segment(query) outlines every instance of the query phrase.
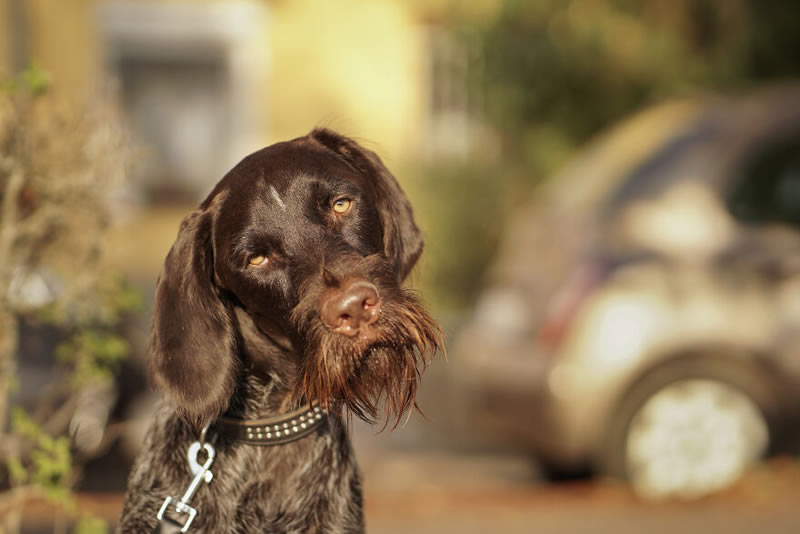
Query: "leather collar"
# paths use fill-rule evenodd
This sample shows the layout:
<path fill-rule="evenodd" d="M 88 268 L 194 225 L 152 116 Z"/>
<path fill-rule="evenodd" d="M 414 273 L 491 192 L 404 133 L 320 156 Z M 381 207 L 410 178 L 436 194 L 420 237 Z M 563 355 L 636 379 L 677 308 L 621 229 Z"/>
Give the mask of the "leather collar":
<path fill-rule="evenodd" d="M 217 433 L 247 444 L 259 446 L 271 446 L 289 443 L 300 439 L 327 425 L 328 420 L 326 411 L 316 403 L 309 403 L 294 411 L 270 418 L 254 420 L 245 420 L 226 417 L 219 418 L 212 427 Z"/>

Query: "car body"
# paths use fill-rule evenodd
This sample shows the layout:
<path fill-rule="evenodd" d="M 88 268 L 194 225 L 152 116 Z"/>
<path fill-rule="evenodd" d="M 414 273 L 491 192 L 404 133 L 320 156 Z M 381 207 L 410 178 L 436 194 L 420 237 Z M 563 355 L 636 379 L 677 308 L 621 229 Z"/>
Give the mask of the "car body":
<path fill-rule="evenodd" d="M 548 181 L 534 202 L 512 221 L 472 318 L 456 337 L 451 350 L 459 359 L 460 380 L 469 388 L 471 426 L 531 449 L 550 469 L 570 469 L 585 466 L 630 480 L 641 494 L 654 497 L 697 497 L 731 483 L 755 459 L 794 447 L 800 414 L 800 86 L 784 85 L 733 97 L 708 97 L 663 105 L 639 115 L 588 146 L 563 172 Z"/>

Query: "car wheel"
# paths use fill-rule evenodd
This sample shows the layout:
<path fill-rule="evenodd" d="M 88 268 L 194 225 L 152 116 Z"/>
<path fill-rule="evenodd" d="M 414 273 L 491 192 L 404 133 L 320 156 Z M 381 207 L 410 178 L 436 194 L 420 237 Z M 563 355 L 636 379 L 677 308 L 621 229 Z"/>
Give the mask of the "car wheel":
<path fill-rule="evenodd" d="M 644 380 L 621 410 L 624 419 L 618 422 L 607 450 L 606 471 L 625 478 L 640 496 L 653 499 L 674 498 L 692 499 L 711 493 L 734 483 L 748 467 L 767 454 L 771 439 L 770 419 L 763 400 L 755 388 L 748 390 L 729 381 L 710 377 L 706 375 L 665 380 Z"/>

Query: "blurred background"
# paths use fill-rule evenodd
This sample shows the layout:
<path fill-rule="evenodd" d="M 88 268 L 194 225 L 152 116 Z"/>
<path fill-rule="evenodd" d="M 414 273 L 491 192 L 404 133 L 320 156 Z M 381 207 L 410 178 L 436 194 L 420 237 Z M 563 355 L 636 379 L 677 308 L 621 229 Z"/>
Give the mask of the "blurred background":
<path fill-rule="evenodd" d="M 426 237 L 427 249 L 411 280 L 446 329 L 448 350 L 426 373 L 419 400 L 423 411 L 394 433 L 354 424 L 354 439 L 365 480 L 366 521 L 369 532 L 709 532 L 796 532 L 800 521 L 800 204 L 800 82 L 800 8 L 794 0 L 265 0 L 0 0 L 0 532 L 107 532 L 116 525 L 129 466 L 137 451 L 156 396 L 147 386 L 144 359 L 155 281 L 181 220 L 237 160 L 262 146 L 303 135 L 316 126 L 333 127 L 378 152 L 408 192 Z"/>

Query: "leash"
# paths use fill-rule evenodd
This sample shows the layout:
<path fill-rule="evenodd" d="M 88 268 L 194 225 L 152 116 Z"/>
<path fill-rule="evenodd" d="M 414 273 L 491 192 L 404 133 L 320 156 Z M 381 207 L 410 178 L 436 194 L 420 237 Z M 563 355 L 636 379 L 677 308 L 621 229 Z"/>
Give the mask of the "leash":
<path fill-rule="evenodd" d="M 205 440 L 209 426 L 207 424 L 201 432 L 200 440 L 192 443 L 189 448 L 187 455 L 191 471 L 194 477 L 179 501 L 170 495 L 166 497 L 157 515 L 158 523 L 152 534 L 174 534 L 187 532 L 198 513 L 196 509 L 188 504 L 203 482 L 210 483 L 213 478 L 213 473 L 209 470 L 215 458 L 216 452 L 212 445 Z M 187 516 L 183 524 L 165 514 L 172 503 L 175 514 Z M 205 451 L 207 456 L 203 464 L 198 463 L 198 455 L 201 449 Z"/>
<path fill-rule="evenodd" d="M 327 423 L 327 411 L 315 403 L 305 405 L 297 410 L 271 418 L 256 420 L 244 420 L 222 417 L 212 425 L 216 434 L 226 435 L 235 440 L 246 444 L 260 446 L 276 446 L 296 441 L 314 432 Z M 152 534 L 178 534 L 187 532 L 199 512 L 189 504 L 192 498 L 203 483 L 209 484 L 214 477 L 210 469 L 216 455 L 215 448 L 205 439 L 210 425 L 206 425 L 201 432 L 199 439 L 190 445 L 187 454 L 190 470 L 194 476 L 188 487 L 180 499 L 170 496 L 166 497 L 157 515 L 158 523 Z M 201 450 L 205 451 L 206 459 L 202 464 L 197 460 Z M 167 515 L 168 512 L 183 518 L 183 522 Z"/>

